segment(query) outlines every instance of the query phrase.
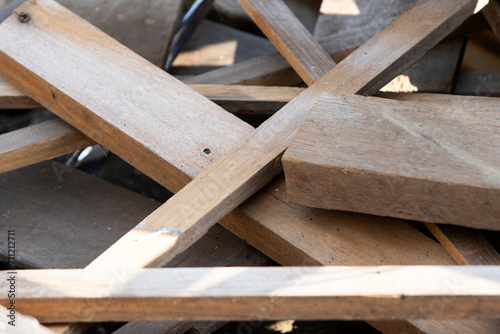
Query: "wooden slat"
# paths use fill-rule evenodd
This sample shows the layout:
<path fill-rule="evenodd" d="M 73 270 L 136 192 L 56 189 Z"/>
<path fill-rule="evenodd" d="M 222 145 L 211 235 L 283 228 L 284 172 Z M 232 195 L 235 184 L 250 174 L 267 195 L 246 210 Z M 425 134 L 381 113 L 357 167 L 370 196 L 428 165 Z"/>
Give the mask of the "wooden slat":
<path fill-rule="evenodd" d="M 260 0 L 238 0 L 238 2 L 252 19 L 275 46 L 283 56 L 305 82 L 309 85 L 316 81 L 335 66 L 335 64 L 329 55 L 319 44 L 296 17 L 282 0 L 274 0 L 270 1 Z"/>
<path fill-rule="evenodd" d="M 497 37 L 500 39 L 500 2 L 497 0 L 490 0 L 488 4 L 482 11 L 482 12 L 488 23 Z"/>
<path fill-rule="evenodd" d="M 25 128 L 0 135 L 0 173 L 2 173 L 39 162 L 67 154 L 94 144 L 94 142 L 78 131 L 60 119 L 53 119 Z"/>
<path fill-rule="evenodd" d="M 239 267 L 227 268 L 193 268 L 147 269 L 116 271 L 60 270 L 23 270 L 14 275 L 19 293 L 19 311 L 36 317 L 43 322 L 155 320 L 248 320 L 248 315 L 258 311 L 259 318 L 269 320 L 296 319 L 300 320 L 349 319 L 473 319 L 479 317 L 500 317 L 500 266 L 378 266 L 374 267 L 292 267 L 258 268 Z M 429 310 L 426 306 L 437 301 L 444 304 L 440 312 Z M 0 287 L 7 292 L 9 282 L 5 279 L 0 282 Z M 7 306 L 9 299 L 5 296 L 0 296 L 0 303 Z"/>
<path fill-rule="evenodd" d="M 489 110 L 475 110 L 472 115 L 469 109 L 455 106 L 451 108 L 433 104 L 394 101 L 342 95 L 324 94 L 283 158 L 289 199 L 292 203 L 324 208 L 360 212 L 430 222 L 436 222 L 488 229 L 500 229 L 500 160 L 496 152 L 500 152 L 500 134 L 497 130 L 500 123 L 500 113 L 494 113 Z"/>
<path fill-rule="evenodd" d="M 162 68 L 165 64 L 168 50 L 172 36 L 175 32 L 174 28 L 183 5 L 181 0 L 148 0 L 144 1 L 124 0 L 56 0 L 61 4 L 117 40 L 154 64 Z"/>
<path fill-rule="evenodd" d="M 0 330 L 2 333 L 17 334 L 52 334 L 56 333 L 46 327 L 42 326 L 35 318 L 21 314 L 16 310 L 15 314 L 13 319 L 9 318 L 10 314 L 10 310 L 3 306 L 0 306 L 1 313 L 4 319 L 0 324 Z M 12 322 L 11 324 L 8 322 Z M 6 306 L 9 307 L 10 305 Z"/>

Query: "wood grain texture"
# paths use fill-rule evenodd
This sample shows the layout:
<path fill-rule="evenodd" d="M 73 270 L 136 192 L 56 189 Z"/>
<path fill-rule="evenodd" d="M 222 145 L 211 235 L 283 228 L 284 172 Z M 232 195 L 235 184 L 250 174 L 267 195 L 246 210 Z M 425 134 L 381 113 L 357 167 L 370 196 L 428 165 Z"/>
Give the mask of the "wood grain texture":
<path fill-rule="evenodd" d="M 296 319 L 300 320 L 351 319 L 473 319 L 479 317 L 500 317 L 500 266 L 378 266 L 374 267 L 291 267 L 257 268 L 240 267 L 226 268 L 183 268 L 126 270 L 117 272 L 78 270 L 23 270 L 17 275 L 19 295 L 19 311 L 36 317 L 43 322 L 158 320 L 247 320 L 249 314 L 257 311 L 262 319 L 271 320 Z M 426 309 L 427 305 L 437 301 L 444 304 L 441 313 Z M 1 295 L 0 304 L 5 305 L 9 303 L 9 299 Z M 0 287 L 7 291 L 9 282 L 2 280 Z"/>
<path fill-rule="evenodd" d="M 167 234 L 173 230 L 168 230 L 171 226 L 176 228 L 183 232 L 184 228 L 182 224 L 177 226 L 174 220 L 175 216 L 169 217 L 169 226 L 164 226 L 163 219 L 155 221 L 153 217 L 163 217 L 163 210 L 159 210 L 154 216 L 150 216 L 147 220 L 150 222 L 154 221 L 156 223 L 148 223 L 146 227 L 136 229 L 129 234 L 130 235 L 125 236 L 123 240 L 123 244 L 128 244 L 127 240 L 137 245 L 138 235 L 147 234 L 153 234 L 153 237 L 146 239 L 148 240 L 147 245 L 148 251 L 152 253 L 149 254 L 157 254 L 157 252 L 163 253 L 167 245 L 171 245 L 178 249 L 181 249 L 187 245 L 185 243 L 183 246 L 182 240 L 179 240 L 180 237 L 182 239 L 185 234 L 183 234 L 177 238 Z M 302 104 L 305 102 L 310 103 L 310 95 L 319 95 L 319 93 L 325 89 L 332 89 L 334 85 L 327 85 L 323 84 L 321 85 L 317 85 L 321 88 L 311 91 L 314 93 L 305 94 L 301 94 L 302 98 L 298 100 L 287 109 L 290 110 L 303 110 L 308 108 L 304 108 Z M 254 172 L 255 168 L 260 169 L 266 174 L 263 164 L 261 167 L 255 165 L 250 161 L 246 160 L 247 158 L 246 153 L 242 153 L 241 150 L 239 154 L 244 155 L 243 161 L 245 161 L 251 165 L 251 168 L 246 168 L 245 166 L 238 166 L 237 173 L 243 178 L 245 174 L 251 177 L 254 176 Z M 291 134 L 287 128 L 285 124 L 278 120 L 283 118 L 288 119 L 293 118 L 293 114 L 281 113 L 281 115 L 276 121 L 268 122 L 264 129 L 267 127 L 273 129 L 272 133 L 276 133 L 274 130 L 277 122 L 280 129 L 281 128 L 288 133 L 286 138 L 291 138 Z M 190 196 L 188 191 L 189 198 L 191 199 L 187 202 L 194 201 L 190 203 L 196 203 L 198 197 L 201 201 L 206 204 L 210 204 L 206 196 L 210 196 L 212 194 L 205 192 L 201 192 L 197 191 L 198 194 L 194 197 Z M 196 210 L 196 211 L 191 209 L 191 206 L 187 206 L 186 207 L 184 203 L 180 208 L 184 208 L 180 212 L 180 216 L 183 216 L 183 221 L 187 221 L 186 215 L 198 215 L 200 211 Z M 137 265 L 144 265 L 147 263 L 151 264 L 156 262 L 151 260 L 156 256 L 149 257 L 146 253 L 143 252 L 141 257 L 134 256 L 138 261 Z M 260 139 L 261 143 L 265 144 L 264 147 L 260 147 L 260 149 L 264 149 L 272 160 L 276 161 L 277 156 L 274 155 L 271 151 L 267 151 L 267 146 L 269 146 L 268 139 L 264 138 L 259 138 L 260 134 L 256 134 L 255 138 Z M 228 208 L 226 201 L 226 196 L 227 192 L 217 192 L 217 188 L 208 187 L 207 189 L 211 192 L 215 190 L 221 199 L 223 199 L 223 202 L 219 203 L 221 207 Z M 460 15 L 467 16 L 466 13 L 468 10 L 472 11 L 472 8 L 466 8 L 471 6 L 472 2 L 470 2 L 463 7 L 458 6 L 454 6 L 453 10 L 457 10 Z M 205 218 L 209 218 L 208 222 L 214 219 L 217 219 L 225 213 L 224 211 L 215 210 L 211 212 L 215 215 L 207 216 L 201 214 L 201 217 Z M 175 202 L 178 201 L 183 202 L 181 197 L 175 196 L 173 199 L 168 202 L 164 208 L 168 208 L 168 207 L 172 208 L 176 207 Z M 422 10 L 422 13 L 427 14 L 425 11 L 429 9 L 434 6 L 425 3 L 423 7 L 419 6 L 414 6 L 418 10 L 414 13 L 417 13 Z M 51 104 L 54 108 L 61 109 L 58 103 L 54 103 L 50 97 L 48 99 L 45 95 L 43 96 L 38 92 L 37 94 L 40 98 L 44 98 L 48 100 L 47 102 Z M 198 228 L 192 231 L 193 232 L 192 236 L 197 237 L 201 236 L 206 230 L 205 228 L 201 229 L 202 228 Z M 344 73 L 341 71 L 350 72 L 350 69 L 348 65 L 344 66 L 340 66 L 341 64 L 335 68 L 339 68 L 341 73 Z M 248 189 L 251 193 L 257 189 L 260 185 L 250 185 L 252 186 Z M 204 182 L 202 177 L 197 180 L 199 181 L 193 181 L 196 183 L 191 183 L 192 187 L 196 187 L 197 182 Z M 343 79 L 341 75 L 340 78 L 336 80 L 336 84 L 341 85 L 344 83 L 342 81 Z M 127 264 L 123 264 L 132 266 L 133 264 L 132 258 L 127 259 Z M 18 26 L 19 24 L 16 20 L 11 20 L 13 25 Z M 222 180 L 224 175 L 217 176 L 217 181 Z M 396 58 L 402 55 L 395 52 L 393 54 Z M 239 167 L 245 167 L 243 170 L 242 175 L 240 175 L 240 171 Z M 43 6 L 36 6 L 38 7 L 28 10 L 38 10 Z M 405 25 L 402 23 L 398 23 L 395 20 L 396 26 L 399 30 L 398 25 Z M 364 82 L 360 82 L 356 83 L 353 83 L 353 86 L 357 84 L 361 86 Z M 296 126 L 300 125 L 300 121 L 294 120 Z M 40 15 L 47 15 L 44 11 L 40 10 Z M 335 70 L 329 73 L 333 73 L 332 76 L 339 73 Z M 231 205 L 235 205 L 236 201 L 238 203 L 241 198 L 231 203 Z M 238 159 L 228 159 L 233 162 L 238 162 Z M 179 206 L 174 210 L 179 214 Z M 19 32 L 23 29 L 13 29 L 17 32 Z M 378 37 L 379 42 L 385 39 Z M 184 108 L 186 108 L 185 103 L 186 105 L 186 99 L 184 99 Z M 403 54 L 409 50 L 401 50 Z M 110 262 L 113 263 L 120 259 L 116 259 Z M 427 29 L 431 30 L 436 26 L 427 28 Z M 81 55 L 85 50 L 79 50 Z M 358 59 L 359 56 L 355 55 L 354 59 Z M 410 18 L 412 19 L 416 18 L 411 15 L 410 14 Z M 266 131 L 261 130 L 261 133 L 266 133 Z M 133 57 L 129 54 L 129 60 Z M 383 70 L 383 68 L 379 68 L 379 72 Z M 107 253 L 108 255 L 113 253 L 113 251 Z M 123 253 L 119 257 L 123 259 Z M 9 22 L 5 22 L 4 29 L 6 25 Z M 165 259 L 161 260 L 158 261 L 162 262 L 166 260 Z M 92 63 L 93 67 L 95 67 L 95 63 Z M 47 75 L 50 75 L 50 73 L 43 73 Z M 44 87 L 43 83 L 41 83 L 41 87 Z M 273 149 L 277 149 L 274 146 L 273 142 Z M 211 173 L 210 172 L 210 167 L 207 173 Z M 438 31 L 441 29 L 437 29 L 433 31 Z M 71 21 L 75 22 L 76 18 Z M 223 159 L 224 162 L 229 160 Z M 448 24 L 448 28 L 452 28 Z M 23 27 L 28 29 L 31 27 Z M 412 28 L 412 32 L 416 31 Z M 429 47 L 428 43 L 424 43 Z M 365 51 L 361 50 L 361 54 Z M 227 172 L 231 172 L 230 168 Z M 210 225 L 210 223 L 206 223 L 208 224 L 204 226 Z M 111 255 L 111 259 L 115 257 Z M 69 17 L 69 14 L 64 16 Z M 188 238 L 189 239 L 187 243 L 192 239 Z M 109 261 L 104 261 L 102 263 L 108 262 Z M 87 31 L 89 28 L 85 27 Z M 425 31 L 420 33 L 427 33 Z M 384 72 L 381 77 L 385 75 Z M 162 242 L 167 240 L 169 242 Z M 53 7 L 53 4 L 49 5 Z M 96 31 L 95 34 L 99 34 Z M 13 36 L 11 33 L 9 36 Z M 410 49 L 414 49 L 411 46 Z M 423 49 L 422 52 L 426 52 Z M 351 61 L 351 67 L 353 66 Z M 16 79 L 13 76 L 12 79 Z M 266 175 L 266 179 L 267 177 L 270 175 Z M 236 181 L 242 181 L 240 179 Z M 265 178 L 263 182 L 266 182 Z M 218 211 L 215 214 L 214 211 Z M 191 235 L 188 232 L 187 235 Z M 117 263 L 117 265 L 119 264 L 119 260 Z M 174 252 L 170 253 L 173 255 Z M 435 11 L 432 9 L 433 13 Z M 63 15 L 58 15 L 59 17 Z M 6 68 L 5 66 L 1 68 Z M 234 180 L 229 180 L 230 182 Z M 436 19 L 439 21 L 439 18 Z M 123 72 L 123 68 L 121 71 Z M 278 149 L 282 150 L 281 148 Z M 166 232 L 168 233 L 161 233 Z M 88 31 L 87 32 L 88 37 Z"/>
<path fill-rule="evenodd" d="M 488 23 L 495 34 L 500 40 L 500 2 L 497 0 L 490 0 L 487 6 L 486 5 L 482 11 L 482 12 Z"/>
<path fill-rule="evenodd" d="M 282 0 L 274 0 L 270 1 L 258 0 L 238 0 L 238 2 L 257 25 L 275 46 L 278 50 L 304 81 L 306 84 L 310 85 L 316 81 L 335 66 L 335 64 L 329 55 L 319 44 L 307 30 Z"/>
<path fill-rule="evenodd" d="M 31 126 L 0 135 L 0 173 L 2 173 L 70 153 L 94 144 L 94 142 L 84 135 L 60 119 L 54 119 Z"/>
<path fill-rule="evenodd" d="M 74 0 L 56 0 L 61 4 L 134 51 L 162 69 L 165 63 L 172 36 L 175 32 L 174 27 L 179 17 L 182 6 L 182 0 L 148 0 L 144 1 L 124 0 L 88 0 L 84 1 Z"/>
<path fill-rule="evenodd" d="M 427 227 L 436 238 L 445 248 L 453 258 L 459 265 L 500 265 L 500 255 L 491 245 L 480 231 L 457 226 L 436 224 L 426 224 Z"/>
<path fill-rule="evenodd" d="M 21 109 L 40 108 L 41 106 L 12 85 L 0 79 L 0 109 Z"/>
<path fill-rule="evenodd" d="M 312 109 L 310 117 L 299 132 L 284 157 L 284 163 L 289 201 L 293 203 L 331 209 L 344 210 L 430 222 L 436 222 L 488 229 L 500 229 L 500 182 L 500 161 L 498 157 L 500 138 L 497 129 L 500 123 L 500 113 L 495 113 L 490 110 L 471 110 L 455 106 L 451 108 L 435 104 L 430 104 L 371 99 L 353 96 L 324 94 L 317 107 Z"/>

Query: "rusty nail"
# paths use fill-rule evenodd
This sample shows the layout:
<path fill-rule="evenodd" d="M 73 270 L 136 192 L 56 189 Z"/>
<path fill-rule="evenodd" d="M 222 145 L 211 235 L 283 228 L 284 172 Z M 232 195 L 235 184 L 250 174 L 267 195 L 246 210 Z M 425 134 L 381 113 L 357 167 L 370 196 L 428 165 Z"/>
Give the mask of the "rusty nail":
<path fill-rule="evenodd" d="M 21 12 L 19 15 L 19 19 L 21 23 L 26 23 L 30 21 L 30 15 L 26 12 Z"/>

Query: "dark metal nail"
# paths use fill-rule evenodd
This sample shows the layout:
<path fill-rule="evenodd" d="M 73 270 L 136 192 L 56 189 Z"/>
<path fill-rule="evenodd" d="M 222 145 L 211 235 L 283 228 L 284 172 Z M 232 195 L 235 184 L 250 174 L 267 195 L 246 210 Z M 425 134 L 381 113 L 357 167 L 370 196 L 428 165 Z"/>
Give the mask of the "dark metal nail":
<path fill-rule="evenodd" d="M 203 151 L 204 153 L 208 155 L 211 154 L 211 150 L 207 148 L 206 147 Z"/>
<path fill-rule="evenodd" d="M 19 15 L 19 19 L 21 23 L 26 23 L 30 21 L 30 15 L 26 12 L 21 12 Z"/>

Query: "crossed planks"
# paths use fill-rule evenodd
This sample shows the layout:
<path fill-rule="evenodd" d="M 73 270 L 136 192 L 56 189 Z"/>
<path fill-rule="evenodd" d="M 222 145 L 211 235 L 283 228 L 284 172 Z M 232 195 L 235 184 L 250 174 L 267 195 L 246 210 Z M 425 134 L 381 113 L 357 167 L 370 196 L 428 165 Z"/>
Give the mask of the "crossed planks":
<path fill-rule="evenodd" d="M 254 217 L 255 216 L 259 214 L 258 210 L 257 209 L 257 213 L 253 213 Z M 43 96 L 47 96 L 46 95 L 40 94 L 40 96 L 38 97 L 42 98 Z M 301 254 L 302 259 L 304 256 L 304 254 Z M 309 259 L 310 262 L 311 259 L 310 254 L 309 256 L 310 261 Z M 261 214 L 263 213 L 261 212 L 259 213 Z M 55 103 L 52 104 L 55 105 Z M 255 205 L 254 208 L 256 208 Z M 283 254 L 282 257 L 283 259 Z M 276 202 L 278 202 L 277 200 Z M 162 232 L 161 230 L 160 232 Z M 472 11 L 472 8 L 471 9 Z"/>
<path fill-rule="evenodd" d="M 120 321 L 141 320 L 247 320 L 250 313 L 266 320 L 296 319 L 300 320 L 353 319 L 447 319 L 489 317 L 500 317 L 500 266 L 378 266 L 374 267 L 345 267 L 203 268 L 141 269 L 117 271 L 61 270 L 24 270 L 14 274 L 3 272 L 6 279 L 1 280 L 0 287 L 7 291 L 11 279 L 15 280 L 18 287 L 18 311 L 33 316 L 45 323 L 64 322 Z M 439 314 L 426 306 L 437 301 L 444 304 Z M 1 296 L 0 303 L 5 306 L 10 302 L 6 296 Z"/>
<path fill-rule="evenodd" d="M 470 109 L 455 105 L 447 106 L 418 102 L 405 102 L 344 95 L 323 94 L 283 157 L 283 161 L 287 184 L 288 197 L 291 203 L 329 209 L 358 212 L 428 222 L 452 224 L 494 230 L 500 229 L 500 135 L 500 114 L 488 109 Z"/>
<path fill-rule="evenodd" d="M 263 0 L 238 0 L 238 2 L 252 19 L 275 46 L 287 61 L 301 77 L 307 85 L 311 85 L 335 66 L 335 63 L 327 53 L 294 15 L 282 0 L 267 1 Z"/>

